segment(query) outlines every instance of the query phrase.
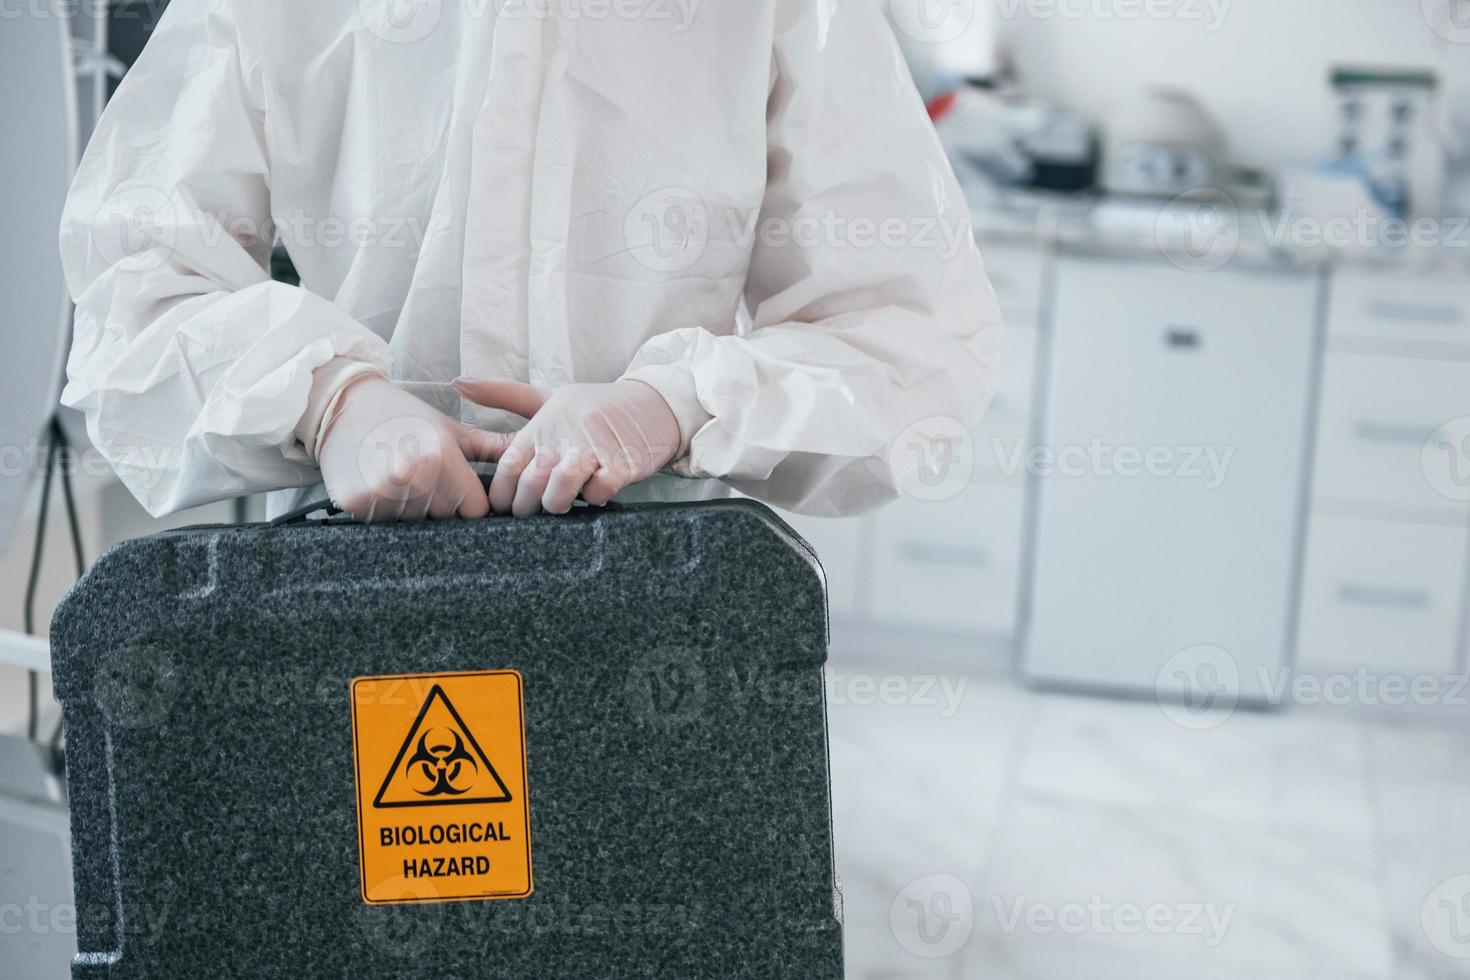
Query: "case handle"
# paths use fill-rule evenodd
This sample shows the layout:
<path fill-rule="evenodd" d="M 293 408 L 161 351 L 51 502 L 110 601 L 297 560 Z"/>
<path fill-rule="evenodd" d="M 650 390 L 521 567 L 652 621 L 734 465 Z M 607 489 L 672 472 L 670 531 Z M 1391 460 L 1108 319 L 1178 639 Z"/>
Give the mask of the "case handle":
<path fill-rule="evenodd" d="M 321 499 L 296 508 L 269 521 L 267 527 L 276 528 L 303 523 L 307 523 L 311 514 L 323 512 L 327 515 L 322 522 L 346 513 L 329 499 Z M 623 509 L 623 505 L 615 501 L 609 501 L 604 507 L 596 507 L 590 504 L 579 494 L 576 499 L 586 507 L 599 510 L 616 511 Z M 483 487 L 487 493 L 494 474 L 493 470 L 477 474 Z"/>

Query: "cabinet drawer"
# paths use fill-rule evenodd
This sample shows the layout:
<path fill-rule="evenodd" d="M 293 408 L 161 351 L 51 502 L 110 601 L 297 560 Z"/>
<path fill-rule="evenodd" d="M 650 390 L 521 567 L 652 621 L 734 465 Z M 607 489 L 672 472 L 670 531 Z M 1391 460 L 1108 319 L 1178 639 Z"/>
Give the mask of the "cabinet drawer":
<path fill-rule="evenodd" d="M 1024 461 L 1031 434 L 1032 407 L 1038 338 L 1034 330 L 1016 329 L 1008 325 L 1003 336 L 1000 384 L 988 410 L 974 434 L 977 468 L 981 474 L 1002 479 L 1008 484 L 1019 487 L 1025 483 Z"/>
<path fill-rule="evenodd" d="M 897 502 L 877 515 L 874 522 L 872 617 L 886 625 L 899 625 L 950 632 L 960 631 L 1004 635 L 1014 632 L 1020 576 L 1025 494 L 1011 487 L 976 487 L 948 501 L 930 502 L 908 499 Z"/>
<path fill-rule="evenodd" d="M 1303 667 L 1336 670 L 1367 669 L 1384 672 L 1446 672 L 1458 669 L 1457 646 L 1463 606 L 1465 565 L 1470 536 L 1464 529 L 1318 515 L 1311 520 L 1301 611 L 1298 660 Z"/>
<path fill-rule="evenodd" d="M 1315 497 L 1396 506 L 1439 509 L 1460 514 L 1470 506 L 1437 491 L 1425 472 L 1424 445 L 1444 423 L 1470 413 L 1470 362 L 1333 352 L 1326 358 L 1314 490 Z"/>
<path fill-rule="evenodd" d="M 1419 342 L 1449 342 L 1470 345 L 1470 285 L 1452 278 L 1431 278 L 1396 275 L 1368 274 L 1349 270 L 1340 273 L 1334 278 L 1329 316 L 1329 331 L 1336 336 Z"/>
<path fill-rule="evenodd" d="M 1044 277 L 1045 257 L 1040 250 L 1019 246 L 990 244 L 980 241 L 979 246 L 986 271 L 1008 325 L 1034 325 L 1037 311 L 1041 306 Z"/>

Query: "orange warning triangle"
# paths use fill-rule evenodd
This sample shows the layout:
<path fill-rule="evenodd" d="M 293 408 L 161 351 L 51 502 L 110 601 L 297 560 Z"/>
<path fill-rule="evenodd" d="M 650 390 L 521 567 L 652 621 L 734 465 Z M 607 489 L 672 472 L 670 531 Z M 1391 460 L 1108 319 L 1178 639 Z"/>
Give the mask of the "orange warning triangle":
<path fill-rule="evenodd" d="M 395 757 L 373 802 L 375 808 L 497 803 L 512 801 L 510 792 L 442 688 L 436 684 L 431 690 Z"/>

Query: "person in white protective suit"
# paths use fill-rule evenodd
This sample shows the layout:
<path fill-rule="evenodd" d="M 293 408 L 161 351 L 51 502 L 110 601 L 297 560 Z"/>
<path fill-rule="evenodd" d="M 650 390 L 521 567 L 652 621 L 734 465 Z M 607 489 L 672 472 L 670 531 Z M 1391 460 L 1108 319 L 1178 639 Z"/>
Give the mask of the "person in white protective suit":
<path fill-rule="evenodd" d="M 366 520 L 401 520 L 567 511 L 579 493 L 588 501 L 705 498 L 733 487 L 778 506 L 813 515 L 853 514 L 893 499 L 920 456 L 895 442 L 936 418 L 960 432 L 980 418 L 997 384 L 1000 317 L 969 227 L 968 211 L 882 14 L 871 0 L 646 0 L 581 6 L 518 0 L 174 0 L 107 110 L 78 170 L 60 229 L 63 260 L 78 313 L 63 402 L 86 412 L 91 439 L 153 515 L 267 490 L 275 514 L 321 493 Z M 267 265 L 277 239 L 295 261 L 300 287 L 271 281 Z M 481 463 L 499 464 L 488 495 L 475 473 Z"/>

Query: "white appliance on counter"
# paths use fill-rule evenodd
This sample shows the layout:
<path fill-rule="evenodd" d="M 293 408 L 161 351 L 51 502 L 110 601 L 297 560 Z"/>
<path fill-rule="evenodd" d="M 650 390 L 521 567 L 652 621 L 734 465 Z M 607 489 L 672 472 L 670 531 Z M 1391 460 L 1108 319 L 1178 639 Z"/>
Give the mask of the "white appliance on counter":
<path fill-rule="evenodd" d="M 1270 269 L 1227 269 L 1199 275 L 1161 263 L 1068 256 L 1057 261 L 1055 307 L 1044 371 L 1045 400 L 1038 441 L 1056 460 L 1038 469 L 1031 610 L 1023 642 L 1023 670 L 1032 681 L 1152 695 L 1167 664 L 1191 648 L 1218 647 L 1232 659 L 1240 701 L 1262 701 L 1291 658 L 1317 363 L 1319 275 Z"/>

